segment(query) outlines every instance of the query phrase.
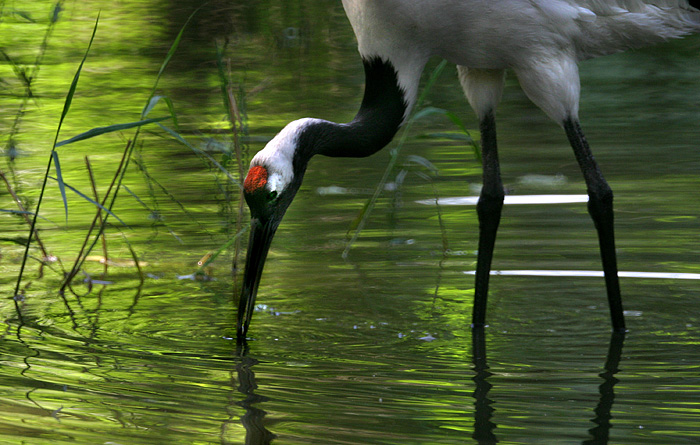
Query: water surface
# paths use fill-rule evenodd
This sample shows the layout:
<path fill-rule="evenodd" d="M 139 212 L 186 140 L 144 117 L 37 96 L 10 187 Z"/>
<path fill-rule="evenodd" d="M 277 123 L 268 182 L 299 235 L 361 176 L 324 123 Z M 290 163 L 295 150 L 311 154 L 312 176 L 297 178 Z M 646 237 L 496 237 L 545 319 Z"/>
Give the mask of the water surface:
<path fill-rule="evenodd" d="M 390 150 L 362 160 L 313 159 L 301 190 L 277 234 L 265 270 L 247 348 L 238 348 L 233 337 L 236 302 L 232 246 L 196 277 L 197 261 L 220 248 L 237 232 L 238 190 L 202 152 L 238 174 L 226 155 L 232 142 L 215 62 L 215 43 L 224 48 L 232 83 L 245 92 L 246 157 L 255 152 L 287 121 L 307 115 L 342 121 L 351 119 L 362 95 L 362 69 L 350 28 L 337 2 L 214 2 L 192 24 L 156 92 L 172 98 L 182 136 L 201 151 L 196 153 L 154 125 L 143 132 L 127 178 L 114 212 L 130 226 L 113 223 L 107 231 L 109 267 L 104 275 L 101 242 L 67 293 L 57 293 L 63 269 L 70 267 L 94 214 L 93 206 L 70 194 L 68 219 L 54 182 L 47 191 L 40 236 L 57 261 L 40 269 L 37 259 L 30 259 L 16 306 L 12 296 L 28 228 L 16 215 L 2 214 L 1 286 L 4 291 L 0 353 L 0 443 L 452 444 L 457 443 L 697 443 L 700 438 L 700 316 L 700 225 L 698 126 L 700 42 L 697 38 L 583 63 L 581 116 L 589 141 L 615 192 L 617 244 L 629 334 L 612 338 L 594 228 L 586 213 L 585 186 L 562 131 L 526 100 L 512 75 L 497 117 L 503 176 L 509 195 L 504 214 L 497 242 L 485 336 L 473 336 L 469 328 L 477 238 L 476 210 L 462 198 L 477 195 L 481 171 L 470 146 L 431 134 L 457 131 L 438 115 L 414 125 L 391 181 L 346 260 L 347 232 L 381 177 Z M 60 139 L 100 126 L 137 120 L 168 48 L 197 2 L 124 2 L 109 4 L 64 2 L 27 102 L 26 91 L 9 62 L 0 64 L 6 94 L 0 97 L 0 132 L 6 157 L 1 169 L 28 206 L 35 204 L 66 91 L 84 51 L 99 8 L 100 26 Z M 38 1 L 3 5 L 0 39 L 16 66 L 33 67 L 54 4 Z M 131 132 L 125 131 L 66 146 L 59 151 L 65 180 L 81 190 L 90 191 L 84 158 L 88 154 L 104 194 Z M 425 104 L 449 109 L 473 129 L 478 126 L 460 93 L 454 68 L 446 68 Z M 11 196 L 2 188 L 0 209 L 15 209 Z M 439 173 L 432 173 L 410 155 L 431 161 Z M 137 271 L 130 248 L 141 262 Z"/>

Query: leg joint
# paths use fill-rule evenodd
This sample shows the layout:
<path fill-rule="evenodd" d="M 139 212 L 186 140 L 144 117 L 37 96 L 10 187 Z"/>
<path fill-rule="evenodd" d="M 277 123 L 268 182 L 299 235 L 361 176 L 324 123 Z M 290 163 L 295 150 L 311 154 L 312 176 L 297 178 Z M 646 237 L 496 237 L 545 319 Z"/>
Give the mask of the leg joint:
<path fill-rule="evenodd" d="M 477 212 L 480 221 L 488 220 L 499 219 L 503 205 L 504 199 L 504 193 L 502 188 L 494 187 L 494 190 L 483 190 L 477 204 Z"/>
<path fill-rule="evenodd" d="M 589 197 L 588 208 L 589 214 L 594 217 L 597 216 L 606 216 L 612 218 L 613 210 L 613 192 L 606 182 L 604 183 L 594 189 L 589 189 L 588 192 Z"/>

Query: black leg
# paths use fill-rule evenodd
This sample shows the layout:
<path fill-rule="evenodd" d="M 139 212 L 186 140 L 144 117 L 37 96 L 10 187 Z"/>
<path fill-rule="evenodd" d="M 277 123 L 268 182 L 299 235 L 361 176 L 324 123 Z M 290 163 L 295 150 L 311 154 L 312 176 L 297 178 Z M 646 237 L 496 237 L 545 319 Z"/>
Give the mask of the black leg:
<path fill-rule="evenodd" d="M 504 197 L 504 193 L 500 175 L 500 171 L 497 151 L 495 119 L 493 112 L 489 112 L 480 121 L 483 171 L 483 185 L 477 207 L 477 211 L 479 222 L 479 241 L 475 288 L 474 304 L 472 318 L 472 327 L 484 327 L 485 319 L 490 272 L 496 235 L 500 220 Z"/>
<path fill-rule="evenodd" d="M 564 122 L 564 128 L 571 144 L 587 185 L 587 190 L 589 197 L 588 210 L 594 222 L 598 235 L 613 328 L 616 331 L 621 332 L 625 331 L 625 325 L 618 276 L 614 234 L 613 193 L 603 176 L 592 154 L 578 121 L 570 118 Z"/>

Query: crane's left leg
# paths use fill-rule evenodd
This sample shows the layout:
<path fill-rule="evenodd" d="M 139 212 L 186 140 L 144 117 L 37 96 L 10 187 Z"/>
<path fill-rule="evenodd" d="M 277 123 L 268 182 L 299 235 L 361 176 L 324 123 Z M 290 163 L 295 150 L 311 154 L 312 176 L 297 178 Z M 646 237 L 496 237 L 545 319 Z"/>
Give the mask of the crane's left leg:
<path fill-rule="evenodd" d="M 593 220 L 598 233 L 601 255 L 612 322 L 614 332 L 625 332 L 625 325 L 618 276 L 614 236 L 613 193 L 607 182 L 603 176 L 595 160 L 577 119 L 569 118 L 564 121 L 563 125 L 585 179 L 589 196 L 588 210 Z"/>
<path fill-rule="evenodd" d="M 472 327 L 478 328 L 487 325 L 485 321 L 489 280 L 495 242 L 504 200 L 504 191 L 501 179 L 497 149 L 495 119 L 492 111 L 481 118 L 480 124 L 483 172 L 483 185 L 477 205 L 477 213 L 479 224 L 479 240 L 472 319 Z"/>
<path fill-rule="evenodd" d="M 501 98 L 504 84 L 504 70 L 474 69 L 458 66 L 460 81 L 468 101 L 479 117 L 480 124 L 483 172 L 483 185 L 477 206 L 477 214 L 479 222 L 479 238 L 472 320 L 472 328 L 482 328 L 487 324 L 485 320 L 490 272 L 497 231 L 499 225 L 504 198 L 504 192 L 500 174 L 496 137 L 495 110 Z"/>

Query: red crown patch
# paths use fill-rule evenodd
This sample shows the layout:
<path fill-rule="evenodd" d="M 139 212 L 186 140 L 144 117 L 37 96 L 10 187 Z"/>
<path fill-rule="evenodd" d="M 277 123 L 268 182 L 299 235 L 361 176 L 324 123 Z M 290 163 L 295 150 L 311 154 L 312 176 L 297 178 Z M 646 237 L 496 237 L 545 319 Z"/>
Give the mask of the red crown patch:
<path fill-rule="evenodd" d="M 261 166 L 252 166 L 249 171 L 244 182 L 244 191 L 249 194 L 254 192 L 262 188 L 266 185 L 268 177 L 268 173 L 265 167 Z"/>

